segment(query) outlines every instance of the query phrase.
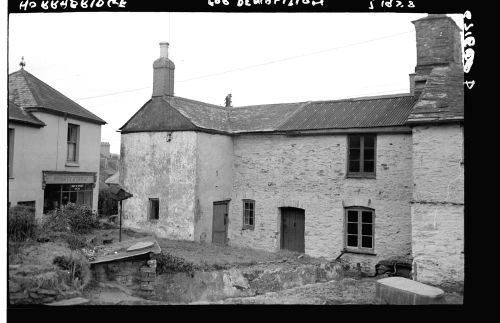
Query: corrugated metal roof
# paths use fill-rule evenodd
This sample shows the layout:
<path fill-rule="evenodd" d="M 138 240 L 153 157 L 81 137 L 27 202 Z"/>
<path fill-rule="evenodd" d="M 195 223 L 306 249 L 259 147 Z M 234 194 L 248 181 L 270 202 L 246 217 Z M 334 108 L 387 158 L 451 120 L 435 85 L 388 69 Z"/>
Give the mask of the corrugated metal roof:
<path fill-rule="evenodd" d="M 8 112 L 9 122 L 13 122 L 22 123 L 31 126 L 42 127 L 46 125 L 45 123 L 41 121 L 30 113 L 25 111 L 13 102 L 9 101 L 8 106 Z"/>
<path fill-rule="evenodd" d="M 435 122 L 464 120 L 464 76 L 463 69 L 459 66 L 448 66 L 446 67 L 434 67 L 427 79 L 425 87 L 418 101 L 415 105 L 412 112 L 408 118 L 408 123 Z"/>
<path fill-rule="evenodd" d="M 125 240 L 121 242 L 116 242 L 112 244 L 105 246 L 97 250 L 95 260 L 88 262 L 92 265 L 95 264 L 108 262 L 121 260 L 149 253 L 153 253 L 157 254 L 161 253 L 161 249 L 157 241 L 153 236 L 149 236 L 149 237 L 133 239 Z M 140 242 L 151 242 L 152 246 L 142 249 L 130 251 L 127 251 L 128 248 Z"/>
<path fill-rule="evenodd" d="M 241 132 L 264 131 L 273 131 L 277 129 L 281 123 L 307 103 L 308 102 L 302 102 L 298 103 L 288 103 L 263 105 L 247 106 L 231 108 L 230 113 L 230 123 L 231 131 L 237 133 Z"/>
<path fill-rule="evenodd" d="M 404 125 L 415 101 L 414 97 L 407 94 L 398 95 L 326 101 L 273 104 L 226 108 L 201 102 L 178 97 L 172 97 L 154 98 L 147 103 L 121 128 L 122 132 L 193 130 L 202 130 L 207 129 L 231 133 L 326 129 L 366 128 Z"/>
<path fill-rule="evenodd" d="M 411 111 L 416 98 L 407 94 L 399 95 L 338 100 L 332 101 L 312 102 L 304 106 L 276 129 L 281 131 L 292 130 L 340 129 L 348 128 L 365 128 L 395 126 L 404 126 Z"/>
<path fill-rule="evenodd" d="M 82 118 L 90 122 L 101 124 L 106 124 L 106 122 L 94 114 L 84 108 L 23 69 L 21 69 L 9 75 L 9 99 L 19 106 L 24 109 L 30 108 L 30 109 L 55 113 L 66 113 L 77 118 Z"/>

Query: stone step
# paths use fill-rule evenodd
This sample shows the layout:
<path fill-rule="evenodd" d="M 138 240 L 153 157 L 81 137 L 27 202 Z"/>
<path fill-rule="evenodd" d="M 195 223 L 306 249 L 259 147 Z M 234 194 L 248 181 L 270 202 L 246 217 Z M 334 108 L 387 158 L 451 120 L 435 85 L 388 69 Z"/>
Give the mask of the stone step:
<path fill-rule="evenodd" d="M 395 305 L 416 305 L 439 304 L 445 304 L 444 291 L 438 288 L 405 278 L 401 277 L 390 277 L 388 278 L 379 279 L 376 283 L 376 297 L 381 303 Z"/>

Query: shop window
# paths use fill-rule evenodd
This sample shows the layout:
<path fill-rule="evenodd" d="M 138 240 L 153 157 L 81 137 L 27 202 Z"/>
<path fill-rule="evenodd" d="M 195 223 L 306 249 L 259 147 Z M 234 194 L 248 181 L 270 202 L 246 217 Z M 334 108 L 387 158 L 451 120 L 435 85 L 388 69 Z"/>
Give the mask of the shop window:
<path fill-rule="evenodd" d="M 249 229 L 253 230 L 255 226 L 255 201 L 253 200 L 243 200 L 243 229 Z"/>
<path fill-rule="evenodd" d="M 78 146 L 79 136 L 79 125 L 69 124 L 68 123 L 67 144 L 67 162 L 73 163 L 77 163 L 78 161 L 78 152 L 79 144 Z"/>
<path fill-rule="evenodd" d="M 374 249 L 374 211 L 371 209 L 360 207 L 352 207 L 350 208 L 346 208 L 345 213 L 345 247 L 347 251 L 352 251 L 373 253 Z"/>
<path fill-rule="evenodd" d="M 157 198 L 150 198 L 149 201 L 149 212 L 148 210 L 150 220 L 158 220 L 159 218 L 159 199 Z"/>
<path fill-rule="evenodd" d="M 69 203 L 73 203 L 79 205 L 86 205 L 92 209 L 93 193 L 93 188 L 92 184 L 46 184 L 44 191 L 44 213 L 53 210 Z"/>

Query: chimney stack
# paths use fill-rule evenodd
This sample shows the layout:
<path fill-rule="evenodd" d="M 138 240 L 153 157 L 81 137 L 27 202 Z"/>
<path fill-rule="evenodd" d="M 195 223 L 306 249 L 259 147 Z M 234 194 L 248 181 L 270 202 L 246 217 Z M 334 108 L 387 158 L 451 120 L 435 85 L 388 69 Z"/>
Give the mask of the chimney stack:
<path fill-rule="evenodd" d="M 154 71 L 153 80 L 153 92 L 152 97 L 165 96 L 174 96 L 174 72 L 175 66 L 173 62 L 168 58 L 168 50 L 169 42 L 160 42 L 160 57 L 154 61 L 153 66 Z"/>
<path fill-rule="evenodd" d="M 428 76 L 434 67 L 454 65 L 462 65 L 462 51 L 460 29 L 454 21 L 449 17 L 443 14 L 430 14 L 425 17 L 411 22 L 415 25 L 416 35 L 417 63 L 415 69 L 415 73 L 410 74 L 410 92 L 415 95 L 419 96 L 423 90 Z"/>
<path fill-rule="evenodd" d="M 462 64 L 462 51 L 460 29 L 454 21 L 449 17 L 443 14 L 429 14 L 429 16 L 413 21 L 415 27 L 416 33 L 417 63 L 414 71 L 419 74 L 429 74 L 433 67 L 440 66 L 446 66 L 450 64 Z"/>

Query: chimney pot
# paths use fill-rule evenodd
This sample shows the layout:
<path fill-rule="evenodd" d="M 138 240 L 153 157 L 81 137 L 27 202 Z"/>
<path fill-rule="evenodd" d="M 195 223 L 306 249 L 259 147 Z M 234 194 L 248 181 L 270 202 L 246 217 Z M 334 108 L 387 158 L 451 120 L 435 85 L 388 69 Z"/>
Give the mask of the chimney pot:
<path fill-rule="evenodd" d="M 160 42 L 160 57 L 164 58 L 168 58 L 168 51 L 169 43 L 167 42 Z"/>

